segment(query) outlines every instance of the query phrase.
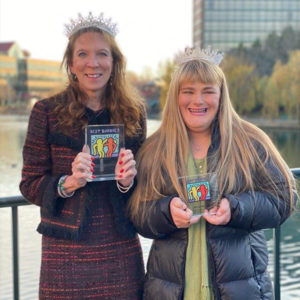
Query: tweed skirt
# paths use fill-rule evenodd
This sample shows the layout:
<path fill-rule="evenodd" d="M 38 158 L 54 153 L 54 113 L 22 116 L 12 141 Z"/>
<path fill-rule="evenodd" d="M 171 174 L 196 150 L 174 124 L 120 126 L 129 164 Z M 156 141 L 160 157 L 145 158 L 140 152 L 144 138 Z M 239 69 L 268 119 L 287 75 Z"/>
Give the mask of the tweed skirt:
<path fill-rule="evenodd" d="M 138 237 L 131 239 L 127 239 L 123 237 L 116 231 L 112 213 L 112 209 L 106 196 L 103 192 L 100 200 L 93 203 L 91 220 L 85 231 L 84 239 L 78 242 L 43 236 L 42 241 L 42 258 L 40 280 L 39 299 L 104 299 L 114 300 L 113 299 L 136 300 L 141 299 L 144 276 L 144 267 L 140 243 Z"/>

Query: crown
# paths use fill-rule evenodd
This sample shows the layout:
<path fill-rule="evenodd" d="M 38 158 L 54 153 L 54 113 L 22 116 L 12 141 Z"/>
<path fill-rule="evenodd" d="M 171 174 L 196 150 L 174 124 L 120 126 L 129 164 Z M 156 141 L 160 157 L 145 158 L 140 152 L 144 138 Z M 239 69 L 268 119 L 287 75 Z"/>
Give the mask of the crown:
<path fill-rule="evenodd" d="M 201 60 L 201 59 L 209 61 L 217 65 L 219 65 L 222 60 L 224 56 L 224 54 L 217 49 L 215 50 L 212 49 L 210 45 L 205 49 L 201 49 L 197 47 L 195 48 L 186 47 L 184 52 L 180 52 L 175 56 L 175 60 L 176 64 L 180 65 L 187 62 L 195 60 Z"/>
<path fill-rule="evenodd" d="M 115 37 L 118 31 L 116 23 L 112 23 L 111 19 L 106 19 L 103 17 L 103 13 L 101 13 L 97 18 L 95 15 L 94 17 L 90 11 L 87 17 L 83 17 L 79 12 L 77 20 L 72 19 L 70 20 L 70 24 L 65 24 L 65 33 L 68 38 L 69 38 L 76 32 L 84 28 L 95 27 L 100 29 L 106 32 L 112 36 Z"/>

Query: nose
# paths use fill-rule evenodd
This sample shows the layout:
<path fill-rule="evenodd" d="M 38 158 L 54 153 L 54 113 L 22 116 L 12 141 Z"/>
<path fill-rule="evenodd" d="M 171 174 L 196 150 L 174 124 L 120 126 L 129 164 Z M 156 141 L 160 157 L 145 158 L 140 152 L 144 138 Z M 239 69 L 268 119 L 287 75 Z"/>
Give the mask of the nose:
<path fill-rule="evenodd" d="M 202 93 L 196 93 L 195 96 L 194 100 L 196 104 L 200 105 L 204 103 L 204 99 Z"/>
<path fill-rule="evenodd" d="M 97 67 L 99 66 L 99 62 L 96 55 L 91 55 L 88 57 L 87 66 L 92 67 Z"/>

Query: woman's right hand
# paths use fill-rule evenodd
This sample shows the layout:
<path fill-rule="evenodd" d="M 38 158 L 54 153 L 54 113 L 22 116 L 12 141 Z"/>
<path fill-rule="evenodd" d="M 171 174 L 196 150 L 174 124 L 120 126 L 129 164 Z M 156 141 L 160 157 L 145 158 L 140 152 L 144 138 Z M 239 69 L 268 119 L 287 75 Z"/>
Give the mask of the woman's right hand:
<path fill-rule="evenodd" d="M 90 156 L 90 151 L 88 146 L 84 145 L 82 150 L 83 151 L 78 153 L 72 163 L 72 175 L 71 175 L 67 177 L 65 182 L 64 187 L 67 193 L 71 193 L 73 191 L 85 186 L 87 182 L 94 178 L 93 174 L 95 165 L 93 162 L 91 154 Z"/>
<path fill-rule="evenodd" d="M 175 197 L 171 200 L 170 205 L 170 210 L 173 221 L 177 228 L 188 228 L 191 224 L 195 224 L 196 223 L 200 220 L 200 216 L 193 216 L 192 210 L 191 210 L 187 207 L 186 203 L 182 201 L 179 197 Z"/>

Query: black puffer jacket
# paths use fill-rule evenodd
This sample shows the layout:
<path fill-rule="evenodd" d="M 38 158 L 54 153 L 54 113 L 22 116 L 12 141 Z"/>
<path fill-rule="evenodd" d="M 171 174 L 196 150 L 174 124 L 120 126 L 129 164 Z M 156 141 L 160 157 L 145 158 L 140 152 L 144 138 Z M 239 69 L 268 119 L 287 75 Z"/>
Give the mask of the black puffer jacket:
<path fill-rule="evenodd" d="M 285 198 L 290 196 L 286 190 L 281 192 L 281 199 L 279 200 L 267 192 L 246 192 L 235 195 L 224 195 L 230 201 L 232 213 L 231 221 L 225 226 L 215 226 L 207 223 L 207 244 L 209 256 L 209 264 L 215 299 L 230 300 L 244 300 L 273 299 L 272 286 L 267 270 L 268 256 L 267 248 L 262 229 L 278 227 L 289 215 L 290 209 Z M 147 272 L 143 300 L 174 300 L 183 299 L 185 270 L 185 259 L 188 240 L 188 229 L 177 229 L 170 214 L 169 205 L 174 195 L 154 201 L 148 205 L 144 224 L 135 224 L 138 231 L 143 236 L 154 239 L 147 264 Z M 284 178 L 269 160 L 267 167 L 276 178 L 276 183 L 286 186 Z"/>

